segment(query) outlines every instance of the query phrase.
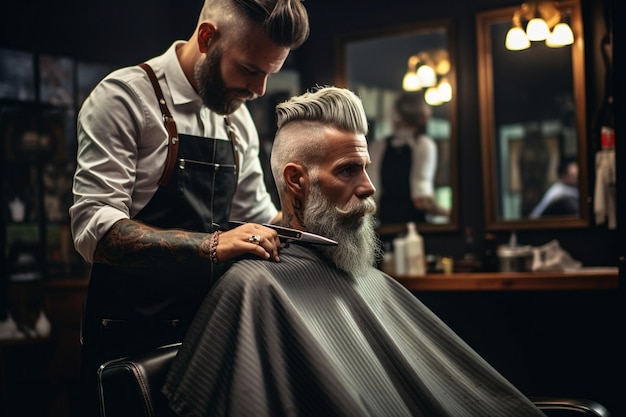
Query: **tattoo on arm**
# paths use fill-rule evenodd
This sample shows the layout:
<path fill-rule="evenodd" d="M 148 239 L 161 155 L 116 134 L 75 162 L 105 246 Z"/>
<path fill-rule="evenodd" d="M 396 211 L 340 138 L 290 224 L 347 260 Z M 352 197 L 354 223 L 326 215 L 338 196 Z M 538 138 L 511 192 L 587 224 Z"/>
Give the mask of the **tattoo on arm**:
<path fill-rule="evenodd" d="M 117 222 L 113 226 L 98 243 L 95 254 L 95 262 L 126 266 L 149 266 L 175 264 L 173 263 L 198 261 L 202 258 L 208 259 L 209 255 L 202 250 L 203 245 L 208 247 L 212 234 L 194 232 L 178 229 L 159 229 L 134 220 L 125 219 Z"/>

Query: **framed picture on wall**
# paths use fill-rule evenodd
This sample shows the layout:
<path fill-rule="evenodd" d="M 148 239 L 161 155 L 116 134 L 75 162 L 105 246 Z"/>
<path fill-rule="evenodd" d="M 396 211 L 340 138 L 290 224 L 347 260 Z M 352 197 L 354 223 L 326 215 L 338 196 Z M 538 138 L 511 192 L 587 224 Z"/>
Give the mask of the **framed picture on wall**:
<path fill-rule="evenodd" d="M 34 54 L 16 50 L 0 49 L 0 99 L 8 99 L 24 101 L 30 101 L 35 99 L 35 83 L 34 60 Z"/>
<path fill-rule="evenodd" d="M 65 107 L 70 108 L 74 106 L 74 59 L 43 54 L 39 56 L 40 74 L 40 100 L 42 103 L 49 104 L 60 107 Z"/>

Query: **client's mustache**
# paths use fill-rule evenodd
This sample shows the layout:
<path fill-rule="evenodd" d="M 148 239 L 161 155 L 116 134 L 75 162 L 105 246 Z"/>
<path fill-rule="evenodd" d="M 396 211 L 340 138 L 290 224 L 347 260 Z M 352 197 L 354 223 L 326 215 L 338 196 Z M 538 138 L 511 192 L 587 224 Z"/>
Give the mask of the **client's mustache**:
<path fill-rule="evenodd" d="M 362 216 L 368 214 L 374 214 L 376 211 L 376 205 L 375 201 L 373 197 L 368 197 L 366 199 L 350 203 L 343 207 L 335 207 L 336 211 L 343 216 L 347 217 L 358 216 Z"/>

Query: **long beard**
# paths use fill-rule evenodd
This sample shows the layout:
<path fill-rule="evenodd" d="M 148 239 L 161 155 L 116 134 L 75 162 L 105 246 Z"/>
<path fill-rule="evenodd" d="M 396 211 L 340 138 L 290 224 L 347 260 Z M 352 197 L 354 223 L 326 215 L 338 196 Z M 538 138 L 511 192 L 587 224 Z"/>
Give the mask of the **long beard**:
<path fill-rule="evenodd" d="M 376 208 L 374 200 L 370 198 L 349 206 L 341 208 L 336 207 L 325 198 L 316 184 L 312 184 L 309 197 L 303 215 L 304 225 L 308 231 L 328 237 L 339 242 L 338 246 L 328 247 L 321 247 L 320 250 L 340 269 L 355 277 L 361 275 L 376 264 L 382 255 L 382 248 L 381 243 L 375 231 L 375 221 L 373 215 Z"/>
<path fill-rule="evenodd" d="M 210 54 L 206 55 L 205 60 L 200 60 L 195 64 L 194 71 L 194 77 L 198 88 L 198 92 L 205 106 L 211 110 L 221 115 L 227 115 L 232 113 L 240 107 L 243 101 L 229 98 L 229 91 L 221 75 L 220 67 L 222 56 L 222 50 L 216 47 Z"/>

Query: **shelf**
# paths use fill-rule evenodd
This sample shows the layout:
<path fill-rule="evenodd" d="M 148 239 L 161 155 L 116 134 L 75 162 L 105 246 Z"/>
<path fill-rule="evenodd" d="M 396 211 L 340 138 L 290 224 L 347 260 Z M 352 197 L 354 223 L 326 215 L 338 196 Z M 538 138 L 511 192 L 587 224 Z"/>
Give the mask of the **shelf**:
<path fill-rule="evenodd" d="M 530 272 L 508 273 L 464 273 L 442 274 L 429 274 L 423 277 L 399 276 L 393 277 L 408 289 L 412 291 L 549 291 L 572 290 L 605 290 L 618 288 L 618 268 L 584 268 L 580 271 L 570 272 Z"/>

